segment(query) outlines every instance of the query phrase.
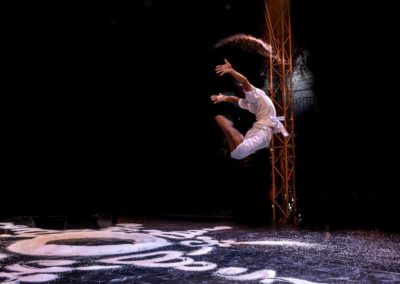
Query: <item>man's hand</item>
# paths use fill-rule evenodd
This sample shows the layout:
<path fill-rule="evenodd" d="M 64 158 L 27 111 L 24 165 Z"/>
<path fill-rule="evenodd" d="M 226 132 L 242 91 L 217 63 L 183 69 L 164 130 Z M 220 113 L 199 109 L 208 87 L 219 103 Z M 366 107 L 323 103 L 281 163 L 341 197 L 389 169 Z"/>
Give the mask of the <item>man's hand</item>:
<path fill-rule="evenodd" d="M 243 85 L 244 90 L 248 92 L 254 89 L 254 88 L 245 76 L 233 69 L 231 64 L 229 63 L 227 59 L 224 59 L 225 63 L 226 64 L 221 65 L 217 65 L 215 69 L 216 73 L 221 76 L 225 74 L 230 74 L 235 80 Z M 229 100 L 230 102 L 230 98 L 229 96 Z"/>
<path fill-rule="evenodd" d="M 221 65 L 217 65 L 215 69 L 216 73 L 221 76 L 225 74 L 230 73 L 232 71 L 233 71 L 232 65 L 229 63 L 227 59 L 224 59 L 225 63 L 226 64 Z"/>
<path fill-rule="evenodd" d="M 220 92 L 218 95 L 212 95 L 211 97 L 211 101 L 215 102 L 213 103 L 215 104 L 223 102 L 227 101 L 226 100 L 226 96 L 221 94 Z"/>

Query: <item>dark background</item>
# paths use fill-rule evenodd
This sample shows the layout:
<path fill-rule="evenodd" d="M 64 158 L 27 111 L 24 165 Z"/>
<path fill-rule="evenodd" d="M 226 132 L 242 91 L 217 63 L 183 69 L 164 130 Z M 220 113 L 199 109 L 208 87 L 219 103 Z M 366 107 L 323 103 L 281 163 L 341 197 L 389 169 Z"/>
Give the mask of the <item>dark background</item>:
<path fill-rule="evenodd" d="M 218 110 L 209 103 L 209 94 L 229 87 L 229 80 L 216 78 L 213 71 L 216 59 L 212 46 L 221 38 L 243 32 L 259 37 L 265 33 L 263 1 L 134 1 L 129 4 L 104 3 L 91 5 L 23 6 L 5 9 L 7 16 L 5 42 L 6 47 L 4 119 L 3 123 L 4 181 L 0 209 L 2 216 L 67 214 L 88 215 L 99 213 L 162 216 L 171 215 L 234 216 L 239 220 L 263 220 L 269 216 L 267 198 L 268 170 L 267 153 L 261 153 L 254 167 L 243 169 L 229 162 L 223 154 L 222 138 L 212 119 Z M 298 127 L 297 170 L 299 208 L 305 225 L 358 226 L 397 229 L 397 205 L 400 200 L 396 177 L 397 173 L 396 106 L 394 102 L 397 84 L 395 74 L 396 45 L 392 44 L 393 24 L 388 7 L 331 2 L 292 1 L 292 17 L 296 51 L 309 50 L 308 66 L 313 74 L 318 113 Z"/>

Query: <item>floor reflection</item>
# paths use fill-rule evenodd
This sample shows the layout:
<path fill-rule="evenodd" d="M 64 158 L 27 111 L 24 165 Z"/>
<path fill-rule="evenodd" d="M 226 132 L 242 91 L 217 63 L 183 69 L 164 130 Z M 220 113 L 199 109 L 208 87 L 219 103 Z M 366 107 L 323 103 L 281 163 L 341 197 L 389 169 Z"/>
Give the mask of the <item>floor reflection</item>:
<path fill-rule="evenodd" d="M 38 218 L 32 217 L 21 218 L 0 222 L 0 283 L 15 283 L 19 282 L 36 283 L 111 283 L 158 283 L 162 282 L 177 283 L 231 283 L 237 281 L 245 281 L 251 283 L 400 283 L 400 235 L 373 231 L 317 231 L 286 229 L 251 228 L 229 223 L 191 222 L 166 220 L 128 219 L 105 216 L 97 216 L 89 220 L 78 222 L 61 217 Z"/>

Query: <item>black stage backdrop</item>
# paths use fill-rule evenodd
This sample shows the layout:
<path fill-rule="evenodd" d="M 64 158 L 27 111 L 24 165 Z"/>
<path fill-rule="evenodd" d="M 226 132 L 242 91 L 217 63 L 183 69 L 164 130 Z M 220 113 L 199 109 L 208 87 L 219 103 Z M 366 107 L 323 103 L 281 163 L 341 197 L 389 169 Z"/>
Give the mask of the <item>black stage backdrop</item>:
<path fill-rule="evenodd" d="M 265 33 L 263 1 L 173 1 L 147 0 L 127 4 L 105 3 L 89 5 L 25 6 L 8 8 L 5 43 L 7 47 L 4 97 L 6 98 L 3 126 L 4 176 L 0 209 L 2 216 L 32 214 L 91 214 L 99 212 L 140 215 L 190 214 L 211 215 L 228 214 L 249 219 L 264 219 L 268 214 L 268 174 L 267 152 L 261 155 L 265 160 L 250 170 L 228 162 L 223 154 L 222 137 L 213 120 L 216 110 L 209 101 L 210 93 L 229 87 L 229 80 L 217 78 L 212 71 L 217 60 L 211 47 L 218 39 L 237 33 L 245 33 L 260 37 Z M 395 204 L 399 202 L 397 175 L 396 109 L 395 46 L 391 44 L 393 24 L 386 8 L 349 5 L 346 1 L 331 3 L 309 1 L 293 1 L 292 12 L 295 46 L 297 51 L 309 50 L 308 65 L 314 77 L 314 91 L 317 97 L 318 115 L 300 127 L 297 166 L 299 208 L 305 224 L 332 224 L 374 226 L 388 226 L 394 223 Z"/>

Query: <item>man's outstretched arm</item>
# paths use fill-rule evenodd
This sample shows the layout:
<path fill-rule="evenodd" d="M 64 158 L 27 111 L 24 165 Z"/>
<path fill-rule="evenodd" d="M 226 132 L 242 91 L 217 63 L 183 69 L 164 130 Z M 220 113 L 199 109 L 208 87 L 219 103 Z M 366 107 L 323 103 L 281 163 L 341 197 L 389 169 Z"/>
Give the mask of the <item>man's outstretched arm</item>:
<path fill-rule="evenodd" d="M 243 85 L 244 90 L 248 92 L 254 89 L 254 88 L 245 76 L 233 69 L 232 66 L 227 59 L 224 59 L 225 63 L 221 65 L 217 65 L 215 69 L 216 73 L 220 75 L 221 76 L 225 74 L 229 74 L 233 77 L 240 83 Z"/>
<path fill-rule="evenodd" d="M 211 99 L 214 103 L 215 104 L 223 102 L 231 102 L 235 103 L 239 102 L 239 98 L 235 96 L 226 96 L 220 93 L 217 95 L 213 95 L 212 94 Z"/>

